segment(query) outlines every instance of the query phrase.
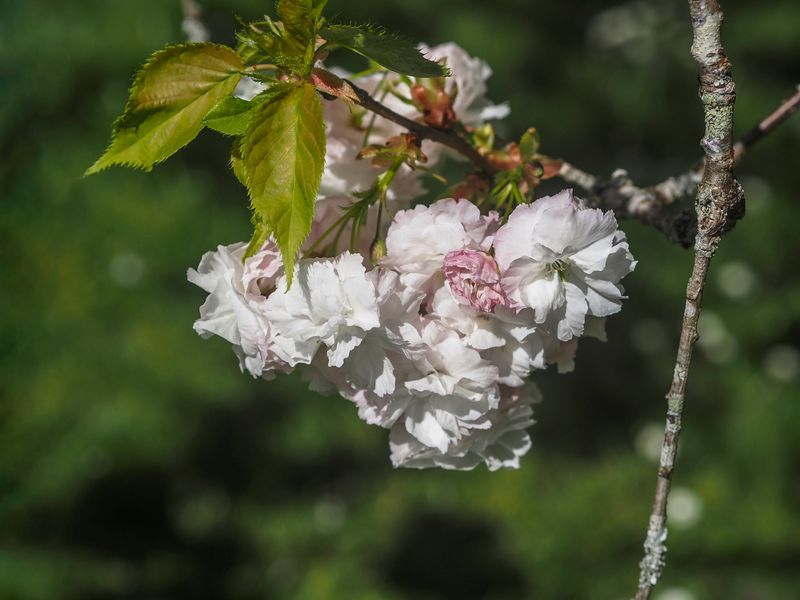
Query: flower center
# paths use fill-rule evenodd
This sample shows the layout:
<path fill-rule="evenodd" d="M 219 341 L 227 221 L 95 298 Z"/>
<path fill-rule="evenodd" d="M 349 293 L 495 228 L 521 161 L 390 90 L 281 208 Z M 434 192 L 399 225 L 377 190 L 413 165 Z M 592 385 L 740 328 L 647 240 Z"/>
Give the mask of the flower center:
<path fill-rule="evenodd" d="M 567 272 L 570 266 L 570 262 L 566 259 L 557 259 L 548 265 L 548 274 L 556 273 L 560 281 L 564 282 L 567 278 Z"/>
<path fill-rule="evenodd" d="M 275 281 L 270 278 L 262 277 L 257 280 L 256 284 L 262 296 L 266 298 L 270 296 L 277 288 Z"/>

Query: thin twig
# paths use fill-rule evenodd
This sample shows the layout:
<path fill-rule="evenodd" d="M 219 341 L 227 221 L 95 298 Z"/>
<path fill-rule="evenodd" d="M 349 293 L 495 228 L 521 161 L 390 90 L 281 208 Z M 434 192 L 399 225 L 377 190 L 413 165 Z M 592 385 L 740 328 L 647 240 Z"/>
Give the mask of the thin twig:
<path fill-rule="evenodd" d="M 742 189 L 731 173 L 735 165 L 732 139 L 733 109 L 735 101 L 735 86 L 730 65 L 722 46 L 720 36 L 723 13 L 718 0 L 689 0 L 693 34 L 692 54 L 699 67 L 699 91 L 705 114 L 705 133 L 701 143 L 705 156 L 705 166 L 695 202 L 698 224 L 693 271 L 688 283 L 682 329 L 672 382 L 667 398 L 667 420 L 659 467 L 655 496 L 644 546 L 644 556 L 640 563 L 639 588 L 634 600 L 648 600 L 652 589 L 659 580 L 665 561 L 667 530 L 667 504 L 681 429 L 685 394 L 693 348 L 696 341 L 701 302 L 709 265 L 721 238 L 743 214 L 744 198 Z"/>
<path fill-rule="evenodd" d="M 642 189 L 634 186 L 624 170 L 616 171 L 609 182 L 601 182 L 595 177 L 565 162 L 560 173 L 561 178 L 590 192 L 595 206 L 614 211 L 618 218 L 635 218 L 655 227 L 667 235 L 671 240 L 688 245 L 694 240 L 694 221 L 690 218 L 682 218 L 685 225 L 681 227 L 681 216 L 653 209 L 657 206 L 669 204 L 667 198 L 677 198 L 693 193 L 700 178 L 699 174 L 687 174 L 667 180 L 652 188 Z M 348 81 L 356 95 L 360 106 L 376 114 L 402 126 L 424 139 L 436 141 L 457 151 L 468 159 L 487 176 L 493 176 L 498 170 L 467 141 L 456 133 L 436 129 L 407 118 L 393 111 L 370 96 L 367 91 Z"/>
<path fill-rule="evenodd" d="M 653 186 L 641 187 L 634 184 L 626 171 L 620 169 L 614 172 L 609 180 L 605 181 L 566 162 L 562 166 L 559 176 L 565 181 L 581 188 L 590 194 L 589 200 L 593 205 L 606 210 L 613 210 L 617 218 L 636 219 L 659 230 L 670 240 L 688 247 L 693 244 L 697 230 L 695 214 L 689 210 L 681 210 L 676 206 L 681 200 L 695 195 L 703 174 L 703 164 L 701 160 L 697 166 L 680 175 L 669 178 Z M 744 134 L 734 145 L 734 159 L 737 164 L 753 145 L 773 131 L 800 107 L 800 85 L 797 92 Z"/>
<path fill-rule="evenodd" d="M 787 119 L 800 105 L 800 85 L 798 85 L 796 92 L 792 97 L 785 101 L 774 111 L 755 126 L 745 133 L 734 146 L 734 158 L 737 162 L 745 153 L 750 148 L 761 139 L 771 132 L 780 124 Z"/>
<path fill-rule="evenodd" d="M 643 188 L 635 185 L 625 170 L 617 169 L 606 182 L 565 161 L 558 175 L 566 182 L 577 186 L 588 192 L 590 205 L 607 210 L 612 210 L 618 219 L 635 219 L 658 230 L 670 240 L 688 247 L 693 244 L 697 231 L 697 222 L 694 212 L 678 206 L 680 200 L 695 195 L 703 175 L 702 162 L 695 168 L 677 176 L 671 177 L 655 185 Z M 407 118 L 393 111 L 371 96 L 367 91 L 348 81 L 356 94 L 360 106 L 408 129 L 423 138 L 438 142 L 455 150 L 467 158 L 486 175 L 493 176 L 498 170 L 466 140 L 454 132 L 439 130 Z M 745 150 L 769 133 L 790 116 L 800 104 L 800 88 L 797 93 L 745 134 L 737 143 L 736 159 L 741 158 Z"/>
<path fill-rule="evenodd" d="M 470 143 L 456 133 L 433 128 L 405 117 L 393 111 L 370 96 L 367 91 L 355 85 L 352 81 L 346 82 L 352 87 L 358 99 L 357 104 L 369 111 L 400 125 L 421 138 L 438 142 L 456 151 L 464 156 L 487 175 L 494 175 L 497 171 L 484 156 L 479 153 Z"/>
<path fill-rule="evenodd" d="M 597 205 L 606 209 L 613 209 L 618 218 L 635 218 L 660 230 L 670 239 L 688 246 L 693 242 L 696 231 L 696 222 L 693 216 L 684 211 L 670 210 L 671 205 L 678 203 L 681 199 L 695 195 L 703 174 L 703 163 L 699 162 L 698 166 L 678 176 L 669 178 L 656 185 L 644 188 L 635 186 L 624 171 L 616 171 L 609 182 L 598 182 L 596 177 L 582 172 L 567 163 L 560 174 L 566 180 L 585 188 L 583 182 L 595 180 L 591 191 L 599 196 Z M 790 116 L 800 105 L 800 85 L 797 92 L 790 98 L 782 102 L 775 110 L 744 134 L 734 146 L 734 160 L 736 164 L 753 145 L 770 133 Z M 576 171 L 582 174 L 577 178 L 573 175 Z"/>

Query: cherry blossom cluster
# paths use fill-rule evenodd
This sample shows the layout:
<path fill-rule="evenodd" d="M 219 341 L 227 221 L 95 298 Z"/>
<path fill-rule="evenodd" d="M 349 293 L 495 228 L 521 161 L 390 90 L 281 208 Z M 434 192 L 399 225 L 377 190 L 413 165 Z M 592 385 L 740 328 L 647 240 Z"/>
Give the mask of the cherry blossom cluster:
<path fill-rule="evenodd" d="M 268 239 L 254 255 L 245 258 L 246 242 L 219 247 L 203 257 L 197 269 L 189 269 L 188 279 L 209 293 L 194 327 L 202 337 L 219 336 L 231 343 L 243 371 L 264 379 L 302 367 L 313 390 L 337 393 L 354 403 L 362 420 L 389 430 L 392 463 L 399 467 L 469 469 L 483 462 L 490 470 L 516 466 L 531 446 L 532 404 L 541 398 L 530 376 L 554 363 L 561 372 L 571 370 L 580 336 L 604 338 L 604 319 L 620 310 L 624 294 L 620 281 L 636 264 L 612 213 L 588 207 L 569 190 L 520 204 L 506 217 L 464 199 L 444 199 L 408 208 L 424 192 L 418 171 L 404 166 L 393 179 L 387 198 L 393 214 L 382 225 L 378 202 L 371 207 L 355 245 L 336 239 L 328 256 L 317 256 L 311 251 L 376 177 L 374 166 L 357 158 L 365 143 L 365 115 L 353 114 L 343 102 L 327 103 L 328 140 L 326 164 L 312 231 L 307 244 L 308 256 L 298 261 L 290 286 L 276 245 Z M 429 49 L 432 55 L 446 58 L 455 82 L 450 90 L 410 88 L 411 104 L 387 93 L 383 102 L 411 118 L 419 118 L 421 104 L 444 120 L 455 116 L 463 125 L 477 127 L 487 119 L 504 117 L 508 108 L 490 103 L 485 97 L 489 67 L 452 44 Z M 399 126 L 377 118 L 366 136 L 384 140 L 403 133 Z M 364 88 L 386 86 L 386 75 L 374 74 L 356 80 Z M 442 149 L 424 141 L 422 150 L 432 165 L 441 158 Z M 251 83 L 239 90 L 245 100 L 253 95 L 258 85 Z M 383 251 L 374 253 L 375 231 Z"/>

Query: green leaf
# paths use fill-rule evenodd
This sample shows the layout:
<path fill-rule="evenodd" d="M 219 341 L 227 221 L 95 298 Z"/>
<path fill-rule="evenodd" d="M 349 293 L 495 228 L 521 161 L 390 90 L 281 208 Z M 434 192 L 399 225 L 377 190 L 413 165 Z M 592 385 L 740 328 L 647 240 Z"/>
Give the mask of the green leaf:
<path fill-rule="evenodd" d="M 321 103 L 315 88 L 310 84 L 306 83 L 296 87 L 291 84 L 282 84 L 274 96 L 257 109 L 250 126 L 242 140 L 242 158 L 246 182 L 255 217 L 263 222 L 281 250 L 289 284 L 292 277 L 297 253 L 310 231 L 325 158 L 325 128 Z"/>
<path fill-rule="evenodd" d="M 278 0 L 276 4 L 276 11 L 293 45 L 303 53 L 309 45 L 313 47 L 316 36 L 318 24 L 322 12 L 328 0 Z"/>
<path fill-rule="evenodd" d="M 287 41 L 285 31 L 272 21 L 248 23 L 240 21 L 242 29 L 237 32 L 237 52 L 248 62 L 268 62 L 287 69 L 296 73 L 305 73 L 310 69 L 306 49 L 299 49 L 293 46 Z"/>
<path fill-rule="evenodd" d="M 237 136 L 245 133 L 252 119 L 254 110 L 260 103 L 249 101 L 233 96 L 226 96 L 215 105 L 206 115 L 203 119 L 203 125 L 226 135 Z"/>
<path fill-rule="evenodd" d="M 540 140 L 538 132 L 535 128 L 531 127 L 521 137 L 519 145 L 520 152 L 523 162 L 529 162 L 533 160 L 538 152 L 540 145 Z"/>
<path fill-rule="evenodd" d="M 448 76 L 450 71 L 444 66 L 425 57 L 412 42 L 398 37 L 356 26 L 335 25 L 321 29 L 320 34 L 330 46 L 337 46 L 346 48 L 376 62 L 386 69 L 402 74 L 415 77 L 430 78 Z"/>
<path fill-rule="evenodd" d="M 266 241 L 269 236 L 269 227 L 262 221 L 258 218 L 253 219 L 254 232 L 244 254 L 243 260 L 257 253 Z"/>
<path fill-rule="evenodd" d="M 103 155 L 87 170 L 86 175 L 98 172 L 112 165 L 123 165 L 151 170 L 154 165 L 166 159 L 194 139 L 203 127 L 203 118 L 222 98 L 232 93 L 240 78 L 239 71 L 245 68 L 239 56 L 230 47 L 208 43 L 172 45 L 152 55 L 135 77 L 125 111 L 114 125 L 111 144 Z"/>
<path fill-rule="evenodd" d="M 241 140 L 237 138 L 234 141 L 231 152 L 230 162 L 230 166 L 235 176 L 240 183 L 246 187 L 247 186 L 241 152 Z"/>
<path fill-rule="evenodd" d="M 274 86 L 257 95 L 248 101 L 234 96 L 226 96 L 215 105 L 206 115 L 203 120 L 204 125 L 225 135 L 238 136 L 243 135 L 248 129 L 257 108 L 276 94 L 280 92 L 281 86 Z"/>

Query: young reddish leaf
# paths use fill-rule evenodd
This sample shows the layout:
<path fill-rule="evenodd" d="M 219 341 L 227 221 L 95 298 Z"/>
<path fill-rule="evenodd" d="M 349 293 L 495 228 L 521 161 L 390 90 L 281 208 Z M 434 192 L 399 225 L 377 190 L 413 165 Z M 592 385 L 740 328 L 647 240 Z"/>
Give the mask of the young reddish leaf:
<path fill-rule="evenodd" d="M 548 179 L 557 176 L 563 165 L 563 160 L 555 158 L 551 158 L 543 155 L 537 155 L 536 157 L 537 161 L 541 164 L 543 173 L 541 177 L 543 179 Z"/>
<path fill-rule="evenodd" d="M 350 84 L 333 73 L 327 70 L 319 68 L 313 68 L 309 78 L 312 84 L 313 83 L 317 90 L 334 97 L 344 100 L 349 103 L 354 103 L 358 101 L 358 97 Z"/>

